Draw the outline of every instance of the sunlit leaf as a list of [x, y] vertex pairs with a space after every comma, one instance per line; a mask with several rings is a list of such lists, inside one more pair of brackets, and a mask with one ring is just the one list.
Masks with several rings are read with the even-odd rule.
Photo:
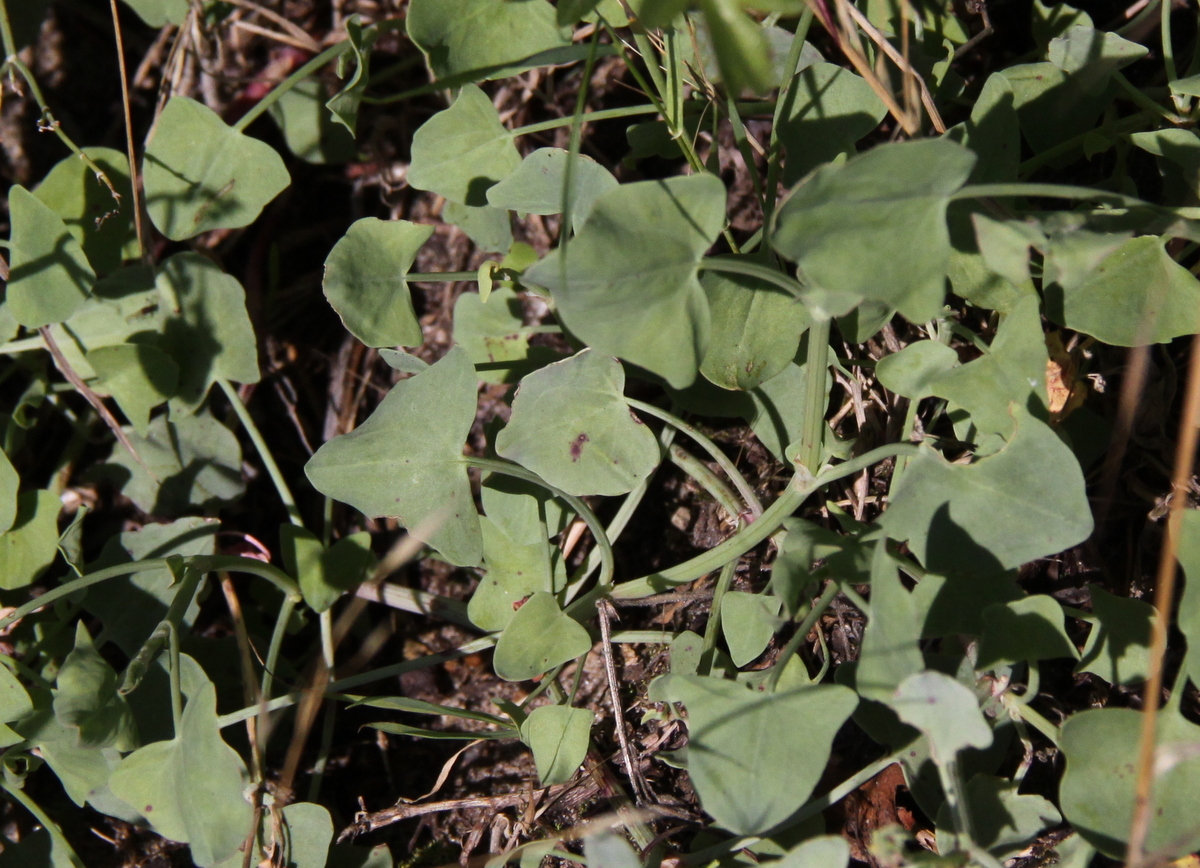
[[480, 206], [465, 205], [452, 201], [447, 201], [442, 212], [442, 221], [459, 227], [481, 251], [505, 254], [513, 243], [511, 216], [507, 210], [488, 205]]
[[[407, 23], [409, 37], [424, 53], [435, 77], [439, 79], [476, 69], [506, 66], [540, 52], [569, 44], [558, 24], [554, 7], [543, 0], [524, 0], [515, 4], [504, 0], [416, 0], [409, 5]], [[511, 70], [502, 69], [481, 74], [478, 80], [512, 74]]]
[[[1088, 587], [1096, 622], [1092, 625], [1076, 672], [1090, 672], [1114, 685], [1133, 686], [1148, 680], [1151, 670], [1151, 656], [1150, 649], [1153, 624], [1157, 617], [1156, 610], [1147, 601], [1117, 596], [1106, 591], [1096, 583], [1089, 583]], [[1182, 628], [1185, 617], [1181, 606], [1180, 623]]]
[[788, 851], [777, 864], [778, 868], [846, 868], [850, 860], [850, 848], [846, 838], [836, 835], [823, 835], [805, 841]]
[[734, 665], [740, 668], [749, 664], [765, 650], [775, 632], [783, 623], [779, 615], [782, 603], [780, 599], [773, 596], [736, 591], [729, 591], [721, 599], [721, 627]]
[[0, 589], [11, 590], [23, 587], [33, 582], [55, 560], [59, 535], [57, 520], [62, 504], [55, 492], [44, 490], [27, 490], [17, 495], [15, 519], [9, 529], [0, 535]]
[[1005, 603], [993, 603], [983, 610], [984, 629], [980, 644], [977, 664], [980, 669], [1025, 662], [1064, 657], [1078, 659], [1078, 653], [1066, 632], [1063, 609], [1054, 598], [1042, 593]]
[[882, 540], [874, 545], [871, 572], [871, 615], [863, 637], [858, 666], [855, 674], [857, 692], [865, 699], [886, 702], [907, 677], [921, 671], [924, 663], [919, 644], [921, 625], [917, 605], [911, 593], [904, 588], [895, 565], [886, 553], [886, 541]]
[[376, 560], [370, 546], [370, 534], [364, 531], [346, 536], [326, 550], [315, 534], [294, 525], [287, 524], [280, 527], [281, 551], [285, 568], [296, 578], [306, 603], [316, 612], [326, 612], [337, 599], [363, 582]]
[[18, 323], [30, 329], [64, 321], [82, 307], [95, 282], [95, 274], [78, 240], [70, 232], [60, 216], [20, 185], [14, 184], [8, 191], [8, 207], [12, 227], [9, 245], [10, 271], [6, 289], [7, 306]]
[[96, 348], [87, 354], [88, 361], [98, 378], [91, 386], [99, 395], [110, 395], [115, 399], [137, 433], [144, 436], [148, 433], [149, 420], [152, 409], [175, 395], [178, 385], [179, 367], [171, 356], [151, 344], [131, 343]]
[[17, 515], [17, 505], [20, 480], [19, 475], [6, 454], [0, 449], [0, 534], [12, 527]]
[[852, 690], [836, 685], [821, 685], [773, 693], [759, 693], [739, 683], [708, 677], [671, 675], [658, 678], [651, 686], [651, 699], [683, 703], [688, 713], [688, 774], [704, 808], [721, 826], [739, 835], [763, 833], [789, 816], [807, 800], [825, 768], [834, 736], [858, 702]]
[[325, 495], [349, 504], [368, 516], [396, 516], [410, 531], [419, 534], [454, 564], [476, 566], [482, 557], [482, 540], [462, 450], [476, 412], [476, 374], [464, 350], [454, 347], [443, 359], [425, 371], [397, 384], [364, 423], [351, 433], [335, 437], [321, 447], [304, 468], [311, 483]]
[[886, 107], [864, 79], [852, 72], [835, 64], [819, 62], [805, 67], [798, 72], [792, 82], [787, 111], [780, 119], [778, 135], [786, 151], [784, 167], [784, 183], [790, 186], [821, 164], [832, 160], [841, 153], [855, 154], [855, 143], [873, 130], [886, 114]]
[[102, 169], [121, 197], [120, 203], [115, 199], [109, 189], [82, 160], [72, 154], [57, 163], [32, 192], [41, 201], [61, 217], [68, 229], [79, 242], [93, 269], [100, 274], [106, 274], [121, 266], [125, 246], [134, 240], [132, 215], [133, 201], [128, 175], [128, 161], [122, 152], [107, 148], [83, 148], [83, 153]]
[[632, 415], [624, 401], [624, 372], [618, 361], [593, 350], [585, 350], [569, 359], [549, 365], [525, 377], [514, 399], [511, 420], [496, 438], [496, 449], [500, 455], [522, 465], [571, 495], [617, 495], [630, 491], [652, 472], [659, 460], [659, 445], [652, 431]]
[[147, 211], [155, 226], [171, 240], [184, 240], [213, 229], [243, 227], [254, 221], [270, 201], [289, 185], [291, 179], [278, 153], [271, 146], [228, 127], [215, 112], [195, 100], [174, 95], [163, 110], [146, 150], [143, 169]]
[[568, 513], [547, 489], [526, 480], [494, 473], [485, 477], [481, 485], [481, 498], [485, 513], [498, 529], [513, 542], [522, 545], [531, 545], [556, 535], [565, 529]]
[[[493, 206], [523, 213], [549, 215], [562, 213], [563, 196], [569, 152], [558, 148], [541, 148], [528, 155], [514, 172], [487, 191], [487, 200]], [[620, 185], [610, 172], [590, 158], [581, 154], [571, 164], [570, 195], [572, 226], [579, 227], [584, 223], [598, 197]]]
[[903, 721], [921, 730], [929, 739], [935, 760], [940, 763], [952, 762], [960, 751], [969, 748], [985, 748], [992, 744], [993, 734], [983, 715], [973, 692], [954, 678], [933, 670], [926, 670], [907, 677], [896, 690], [889, 703]]
[[468, 615], [472, 623], [486, 632], [502, 630], [511, 622], [522, 602], [535, 592], [560, 590], [555, 584], [548, 543], [544, 538], [529, 544], [520, 544], [511, 540], [487, 515], [481, 518], [485, 572], [468, 604]]
[[510, 133], [500, 121], [498, 112], [488, 97], [477, 86], [468, 84], [463, 87], [452, 105], [427, 120], [413, 135], [408, 181], [415, 188], [435, 192], [451, 201], [473, 206], [487, 205], [487, 190], [519, 168], [521, 160]]
[[569, 660], [582, 656], [590, 650], [592, 641], [586, 629], [563, 611], [552, 594], [540, 590], [530, 596], [521, 606], [500, 637], [494, 653], [493, 665], [497, 675], [507, 681], [524, 681], [538, 676]]
[[583, 763], [587, 753], [593, 712], [587, 709], [556, 705], [547, 705], [534, 709], [521, 725], [521, 739], [531, 748], [541, 786], [551, 786], [567, 782]]
[[933, 394], [931, 387], [945, 372], [958, 365], [958, 355], [952, 348], [938, 341], [924, 340], [911, 343], [898, 352], [886, 356], [877, 363], [876, 374], [882, 384], [897, 394], [915, 401]]
[[947, 140], [922, 140], [879, 146], [840, 165], [824, 165], [793, 190], [778, 213], [774, 231], [776, 249], [797, 263], [806, 278], [825, 290], [881, 301], [895, 307], [910, 320], [922, 322], [940, 312], [944, 297], [944, 276], [951, 249], [945, 214], [950, 196], [967, 180], [976, 159], [973, 153]]
[[453, 338], [468, 354], [472, 363], [478, 366], [477, 375], [481, 381], [491, 383], [513, 383], [541, 363], [559, 358], [557, 354], [545, 347], [531, 348], [529, 344], [530, 331], [523, 323], [524, 312], [521, 300], [513, 289], [501, 286], [493, 290], [485, 303], [478, 293], [464, 293], [455, 301]]
[[589, 868], [642, 868], [642, 862], [634, 852], [627, 839], [616, 831], [605, 829], [585, 839], [584, 846]]
[[525, 273], [525, 280], [551, 290], [566, 327], [599, 352], [615, 355], [656, 373], [678, 389], [691, 384], [707, 347], [710, 317], [707, 300], [697, 278], [697, 265], [724, 225], [725, 189], [717, 178], [706, 174], [623, 185], [598, 198], [588, 219], [569, 246], [565, 264], [557, 250]]
[[701, 0], [700, 4], [716, 55], [722, 78], [729, 93], [735, 97], [747, 90], [761, 94], [771, 89], [777, 82], [774, 76], [772, 49], [762, 26], [748, 15], [739, 0]]
[[354, 222], [326, 257], [323, 284], [324, 293], [348, 330], [363, 343], [370, 347], [417, 346], [424, 340], [414, 309], [410, 291], [404, 277], [412, 266], [418, 252], [433, 232], [433, 227], [402, 220], [388, 221], [367, 217]]

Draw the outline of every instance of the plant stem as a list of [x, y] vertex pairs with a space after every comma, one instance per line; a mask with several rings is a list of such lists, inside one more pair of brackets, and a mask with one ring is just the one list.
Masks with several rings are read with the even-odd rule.
[[630, 406], [657, 418], [692, 438], [722, 468], [741, 495], [747, 506], [753, 513], [756, 518], [763, 513], [763, 507], [753, 488], [728, 457], [711, 439], [689, 424], [678, 417], [654, 405], [631, 398], [625, 398], [626, 403]]
[[[587, 123], [627, 117], [659, 113], [659, 108], [654, 105], [641, 105], [585, 112], [580, 114], [578, 120], [581, 128]], [[538, 133], [576, 124], [576, 117], [572, 115], [523, 126], [513, 129], [510, 134], [514, 137]]]
[[829, 581], [819, 598], [812, 606], [788, 643], [780, 653], [767, 682], [767, 686], [770, 691], [774, 691], [788, 662], [797, 651], [819, 619], [835, 598], [839, 590], [839, 584], [835, 581]]
[[134, 210], [134, 222], [139, 254], [144, 260], [148, 253], [142, 210], [137, 158], [134, 137], [128, 79], [117, 0], [110, 0], [110, 8], [115, 38], [122, 95], [122, 106], [127, 148], [127, 157], [130, 175], [132, 206]]
[[785, 67], [788, 72], [781, 86], [774, 110], [768, 150], [767, 174], [763, 192], [763, 217], [762, 252], [765, 257], [772, 251], [771, 225], [777, 204], [777, 192], [781, 171], [782, 148], [778, 136], [781, 120], [789, 114], [795, 99], [793, 84], [805, 40], [814, 15], [812, 6], [806, 4], [791, 44]]
[[283, 601], [277, 616], [264, 665], [264, 670], [261, 685], [261, 695], [264, 701], [261, 705], [254, 708], [256, 712], [260, 710], [265, 713], [273, 685], [274, 673], [277, 665], [281, 647], [292, 612], [299, 601], [287, 595]]
[[297, 69], [276, 86], [233, 125], [235, 131], [242, 132], [255, 120], [271, 107], [276, 101], [310, 75], [351, 48], [349, 39], [344, 39], [320, 53]]
[[404, 281], [411, 282], [438, 283], [466, 281], [475, 281], [479, 278], [478, 271], [461, 271], [456, 272], [412, 273], [408, 273], [401, 276]]
[[713, 271], [751, 276], [777, 287], [802, 300], [806, 297], [806, 290], [800, 282], [776, 269], [758, 262], [717, 256], [703, 258], [699, 265], [699, 270]]
[[[36, 611], [74, 593], [109, 579], [142, 572], [170, 568], [170, 561], [164, 557], [116, 565], [72, 580], [48, 591], [14, 610], [0, 620], [0, 630]], [[302, 598], [293, 580], [278, 568], [254, 559], [237, 556], [213, 555], [199, 555], [181, 559], [202, 573], [218, 571], [240, 572], [258, 576], [269, 581], [282, 591], [289, 600], [299, 602]]]
[[825, 389], [829, 356], [830, 320], [813, 315], [808, 334], [808, 351], [806, 365], [806, 388], [804, 398], [804, 413], [800, 449], [795, 459], [798, 464], [808, 469], [810, 473], [815, 473], [820, 465], [824, 437], [826, 404]]
[[9, 782], [7, 775], [0, 776], [0, 785], [14, 801], [21, 805], [32, 814], [39, 824], [44, 828], [51, 838], [55, 847], [61, 847], [66, 857], [74, 868], [85, 868], [84, 864], [69, 843], [56, 823], [19, 787]]
[[738, 562], [735, 558], [723, 566], [716, 582], [710, 607], [710, 612], [703, 639], [702, 661], [700, 675], [710, 675], [721, 625], [721, 605], [723, 598], [730, 586]]
[[255, 447], [286, 509], [289, 520], [293, 525], [304, 528], [303, 522], [291, 491], [278, 466], [266, 442], [236, 390], [228, 380], [220, 376], [217, 381], [226, 396]]

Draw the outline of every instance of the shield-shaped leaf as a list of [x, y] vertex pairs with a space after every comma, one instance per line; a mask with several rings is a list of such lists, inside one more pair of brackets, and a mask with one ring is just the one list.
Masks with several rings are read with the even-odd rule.
[[593, 644], [586, 629], [562, 610], [553, 594], [540, 591], [530, 596], [520, 607], [498, 640], [494, 654], [493, 664], [497, 675], [508, 681], [521, 681], [530, 679], [549, 671], [558, 665], [586, 654]]
[[20, 185], [13, 185], [8, 192], [8, 205], [12, 227], [9, 246], [10, 270], [6, 291], [6, 305], [18, 323], [28, 328], [36, 328], [64, 321], [83, 306], [95, 284], [95, 274], [79, 242], [70, 232], [60, 216]]
[[547, 705], [534, 709], [520, 726], [522, 740], [532, 749], [539, 779], [543, 787], [564, 783], [570, 779], [583, 763], [587, 753], [593, 712], [587, 709], [556, 705]]
[[137, 734], [131, 711], [124, 697], [118, 693], [118, 675], [96, 648], [83, 621], [77, 623], [74, 649], [67, 655], [57, 676], [53, 705], [54, 713], [61, 725], [76, 730], [79, 746], [95, 748], [114, 747], [125, 752], [138, 747]]
[[[563, 198], [569, 152], [556, 148], [541, 148], [528, 155], [514, 172], [487, 191], [487, 200], [493, 206], [523, 213], [546, 215], [562, 213]], [[572, 224], [577, 227], [584, 223], [596, 199], [601, 195], [620, 186], [614, 176], [606, 169], [585, 155], [579, 155], [571, 164], [570, 192], [569, 196]]]

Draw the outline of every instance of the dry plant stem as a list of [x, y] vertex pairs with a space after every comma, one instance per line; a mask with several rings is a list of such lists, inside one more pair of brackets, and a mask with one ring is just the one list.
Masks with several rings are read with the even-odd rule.
[[[243, 679], [243, 699], [247, 706], [262, 702], [258, 689], [259, 685], [254, 676], [253, 656], [241, 606], [231, 579], [227, 572], [221, 572], [220, 577], [220, 585], [235, 628], [235, 635], [239, 651], [239, 658]], [[247, 737], [251, 748], [252, 758], [252, 772], [255, 781], [261, 783], [263, 779], [263, 766], [261, 748], [258, 740], [256, 716], [246, 719]]]
[[[1152, 794], [1157, 715], [1163, 683], [1163, 666], [1177, 570], [1176, 556], [1183, 514], [1187, 501], [1200, 433], [1200, 336], [1193, 336], [1183, 410], [1181, 418], [1172, 484], [1172, 494], [1167, 530], [1160, 555], [1155, 597], [1158, 617], [1154, 620], [1150, 653], [1150, 676], [1145, 690], [1135, 803], [1127, 854], [1127, 864], [1136, 867], [1142, 864], [1149, 825]], [[1185, 685], [1179, 684], [1175, 689], [1182, 690]]]
[[1095, 527], [1101, 532], [1106, 526], [1114, 495], [1119, 472], [1128, 444], [1148, 372], [1150, 347], [1146, 345], [1132, 347], [1127, 354], [1127, 368], [1122, 385], [1112, 439], [1102, 469], [1102, 481]]
[[627, 775], [632, 785], [635, 799], [638, 805], [644, 805], [652, 799], [628, 740], [614, 659], [612, 649], [611, 619], [617, 617], [616, 611], [608, 600], [601, 600], [596, 604], [601, 636], [601, 647], [613, 710], [615, 726]]
[[154, 481], [159, 482], [158, 478], [144, 462], [123, 430], [121, 426], [103, 402], [75, 371], [57, 344], [49, 326], [44, 326], [38, 330], [45, 345], [55, 360], [56, 365], [68, 381], [88, 402], [97, 412], [108, 426], [118, 441]]
[[146, 242], [145, 229], [143, 222], [136, 153], [132, 120], [128, 78], [124, 53], [124, 43], [120, 24], [117, 0], [110, 0], [111, 13], [114, 31], [122, 95], [122, 105], [127, 147], [127, 155], [129, 166], [135, 229], [139, 253], [145, 260], [150, 252]]
[[[901, 71], [905, 79], [906, 92], [914, 81], [919, 88], [921, 101], [936, 132], [942, 134], [946, 132], [946, 128], [924, 80], [907, 59], [905, 55], [898, 51], [854, 4], [847, 3], [846, 8], [851, 17], [868, 36]], [[905, 34], [907, 43], [907, 30]]]

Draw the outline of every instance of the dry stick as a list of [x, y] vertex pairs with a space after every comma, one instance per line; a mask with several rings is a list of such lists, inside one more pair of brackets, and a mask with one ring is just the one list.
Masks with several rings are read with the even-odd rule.
[[[842, 30], [831, 29], [831, 33], [860, 76], [862, 76], [909, 136], [914, 136], [920, 133], [919, 126], [896, 101], [893, 94], [874, 73], [861, 50], [861, 43], [856, 30], [847, 19], [847, 7], [852, 6], [845, 0], [840, 0], [836, 5]], [[828, 28], [830, 24], [821, 13], [817, 15]], [[819, 7], [819, 0], [807, 0], [814, 7]]]
[[[293, 39], [301, 43], [299, 47], [316, 53], [320, 51], [320, 46], [303, 28], [276, 12], [249, 0], [224, 0], [232, 5], [246, 9], [263, 17], [277, 24], [291, 35]], [[275, 38], [277, 34], [267, 31], [267, 35]], [[234, 23], [245, 24], [239, 21]]]
[[[1150, 657], [1151, 675], [1145, 691], [1134, 814], [1131, 823], [1126, 863], [1130, 866], [1141, 866], [1149, 826], [1153, 779], [1157, 715], [1163, 683], [1163, 666], [1177, 570], [1176, 556], [1183, 514], [1187, 501], [1200, 433], [1200, 336], [1193, 336], [1184, 404], [1180, 425], [1172, 483], [1172, 494], [1166, 535], [1160, 555], [1155, 597], [1155, 605], [1158, 615], [1154, 622]], [[1185, 685], [1176, 685], [1174, 689], [1183, 690]]]
[[1103, 466], [1096, 529], [1103, 530], [1107, 523], [1115, 491], [1117, 478], [1129, 441], [1149, 367], [1149, 345], [1144, 344], [1131, 348], [1127, 355], [1127, 365], [1120, 394], [1113, 435]]
[[615, 726], [627, 774], [634, 791], [635, 799], [640, 806], [651, 800], [647, 784], [643, 778], [628, 741], [611, 643], [611, 628], [610, 619], [617, 615], [610, 601], [602, 600], [597, 603], [597, 611], [601, 635], [602, 654], [613, 708]]
[[44, 343], [52, 355], [58, 368], [70, 383], [88, 402], [98, 413], [108, 426], [116, 438], [153, 480], [158, 481], [157, 477], [144, 462], [115, 418], [102, 401], [80, 377], [70, 364], [58, 346], [48, 326], [43, 326], [39, 330]]
[[124, 52], [123, 38], [120, 25], [117, 0], [110, 0], [111, 14], [113, 22], [122, 93], [122, 101], [133, 204], [135, 228], [139, 252], [143, 258], [148, 256], [149, 250], [146, 243], [145, 232], [142, 216], [141, 198], [134, 140], [128, 80]]

